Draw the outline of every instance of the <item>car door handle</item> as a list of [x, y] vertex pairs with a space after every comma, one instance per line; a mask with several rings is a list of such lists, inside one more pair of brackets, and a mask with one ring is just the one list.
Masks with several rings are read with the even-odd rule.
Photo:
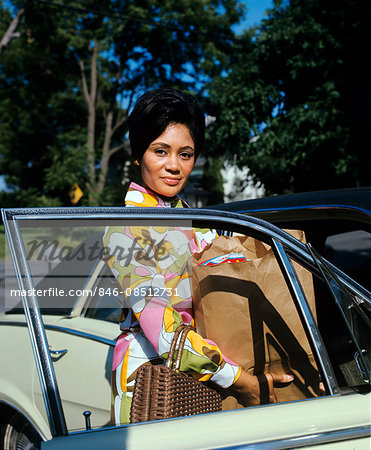
[[50, 345], [49, 347], [49, 351], [51, 355], [56, 356], [60, 356], [67, 353], [68, 351], [68, 349], [55, 350], [54, 351]]

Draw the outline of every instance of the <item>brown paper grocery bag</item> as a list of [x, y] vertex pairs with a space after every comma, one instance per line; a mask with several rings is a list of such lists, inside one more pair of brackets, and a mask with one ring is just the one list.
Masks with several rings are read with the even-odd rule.
[[[274, 389], [278, 402], [307, 398], [319, 395], [319, 379], [317, 367], [306, 335], [294, 303], [272, 250], [268, 245], [247, 236], [224, 237], [220, 236], [201, 252], [194, 254], [192, 264], [192, 277], [193, 305], [197, 330], [202, 336], [213, 340], [227, 357], [239, 364], [249, 373], [256, 374], [265, 372], [278, 373], [293, 373], [296, 379], [288, 386]], [[295, 267], [312, 311], [315, 316], [315, 306], [312, 274], [294, 262]], [[199, 264], [212, 258], [233, 252], [243, 254], [247, 261], [243, 262], [224, 263], [212, 266]], [[223, 409], [231, 409], [242, 407], [232, 389], [222, 390]], [[304, 233], [300, 231], [289, 231], [295, 238], [305, 241]]]

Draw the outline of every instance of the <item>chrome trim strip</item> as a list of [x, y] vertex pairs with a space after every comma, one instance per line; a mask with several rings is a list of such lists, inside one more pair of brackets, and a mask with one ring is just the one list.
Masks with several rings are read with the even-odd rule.
[[[73, 335], [92, 340], [114, 347], [117, 341], [106, 338], [85, 332], [69, 328], [56, 325], [44, 324], [44, 328], [47, 329]], [[6, 322], [2, 322], [0, 319], [0, 325], [9, 326], [18, 326], [27, 327], [27, 323], [23, 322], [12, 321]], [[120, 331], [119, 328], [117, 328], [119, 335]]]
[[27, 327], [27, 323], [25, 322], [9, 321], [4, 321], [4, 322], [0, 320], [0, 327], [1, 325], [10, 326], [18, 326]]
[[309, 341], [321, 373], [324, 377], [323, 381], [326, 383], [330, 395], [341, 392], [340, 390], [326, 349], [321, 336], [318, 330], [315, 319], [309, 306], [296, 272], [289, 257], [287, 255], [282, 244], [273, 239], [273, 247], [287, 284], [295, 303], [297, 310], [302, 321]]
[[[49, 352], [47, 340], [36, 296], [30, 295], [22, 295], [22, 301], [38, 373], [51, 432], [52, 436], [60, 436], [67, 435], [68, 433], [59, 392], [52, 361]], [[4, 220], [4, 224], [14, 267], [20, 289], [27, 292], [33, 291], [34, 287], [28, 263], [24, 256], [25, 252], [19, 228], [16, 221], [12, 220]]]
[[[56, 325], [52, 325], [44, 324], [45, 329], [49, 330], [58, 331], [64, 333], [69, 334], [88, 339], [96, 341], [113, 347], [116, 345], [116, 341], [88, 333], [80, 331], [65, 327], [63, 327]], [[119, 327], [117, 329], [118, 331], [118, 335], [120, 332]]]
[[228, 449], [235, 450], [257, 448], [264, 450], [279, 450], [297, 448], [345, 441], [358, 439], [368, 437], [370, 437], [370, 426], [361, 426], [352, 428], [338, 430], [312, 434], [313, 435], [306, 435], [263, 442], [258, 442], [250, 444], [244, 444], [235, 446], [221, 447], [221, 449]]

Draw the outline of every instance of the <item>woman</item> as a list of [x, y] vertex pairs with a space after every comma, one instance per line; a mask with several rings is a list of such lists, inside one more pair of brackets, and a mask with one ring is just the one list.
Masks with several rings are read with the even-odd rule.
[[[143, 363], [165, 359], [175, 330], [182, 323], [193, 323], [190, 284], [187, 261], [192, 253], [202, 250], [216, 236], [211, 230], [195, 230], [191, 228], [144, 226], [128, 226], [124, 227], [109, 227], [105, 232], [104, 245], [111, 249], [137, 249], [120, 255], [113, 255], [108, 263], [127, 296], [129, 312], [120, 325], [122, 333], [117, 340], [113, 361], [112, 386], [112, 421], [116, 424], [128, 422], [136, 370]], [[178, 196], [185, 185], [193, 168], [196, 159], [203, 147], [205, 123], [203, 114], [194, 99], [172, 89], [157, 89], [148, 92], [139, 98], [129, 118], [129, 136], [134, 162], [141, 170], [142, 185], [131, 183], [125, 199], [126, 206], [137, 207], [188, 207]], [[191, 370], [200, 381], [210, 380], [225, 388], [230, 387], [239, 393], [247, 405], [258, 405], [260, 401], [260, 386], [264, 386], [270, 401], [274, 403], [273, 382], [288, 383], [294, 378], [288, 374], [263, 376], [263, 383], [223, 355], [215, 343], [202, 337], [195, 332], [190, 332], [187, 337], [181, 370]]]

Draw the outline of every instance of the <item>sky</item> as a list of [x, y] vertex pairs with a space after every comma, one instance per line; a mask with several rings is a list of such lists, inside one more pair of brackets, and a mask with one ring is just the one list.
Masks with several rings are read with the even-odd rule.
[[[239, 0], [246, 5], [246, 16], [244, 20], [238, 26], [234, 27], [234, 31], [238, 34], [242, 32], [244, 29], [249, 28], [256, 25], [260, 23], [260, 22], [264, 16], [265, 11], [273, 6], [273, 0]], [[0, 191], [5, 189], [6, 187], [4, 182], [4, 178], [0, 175]]]
[[240, 4], [241, 3], [245, 4], [247, 12], [246, 13], [246, 17], [244, 21], [243, 20], [239, 26], [235, 28], [235, 32], [238, 33], [244, 29], [249, 28], [256, 25], [260, 23], [264, 16], [265, 11], [273, 7], [273, 0], [240, 0]]

